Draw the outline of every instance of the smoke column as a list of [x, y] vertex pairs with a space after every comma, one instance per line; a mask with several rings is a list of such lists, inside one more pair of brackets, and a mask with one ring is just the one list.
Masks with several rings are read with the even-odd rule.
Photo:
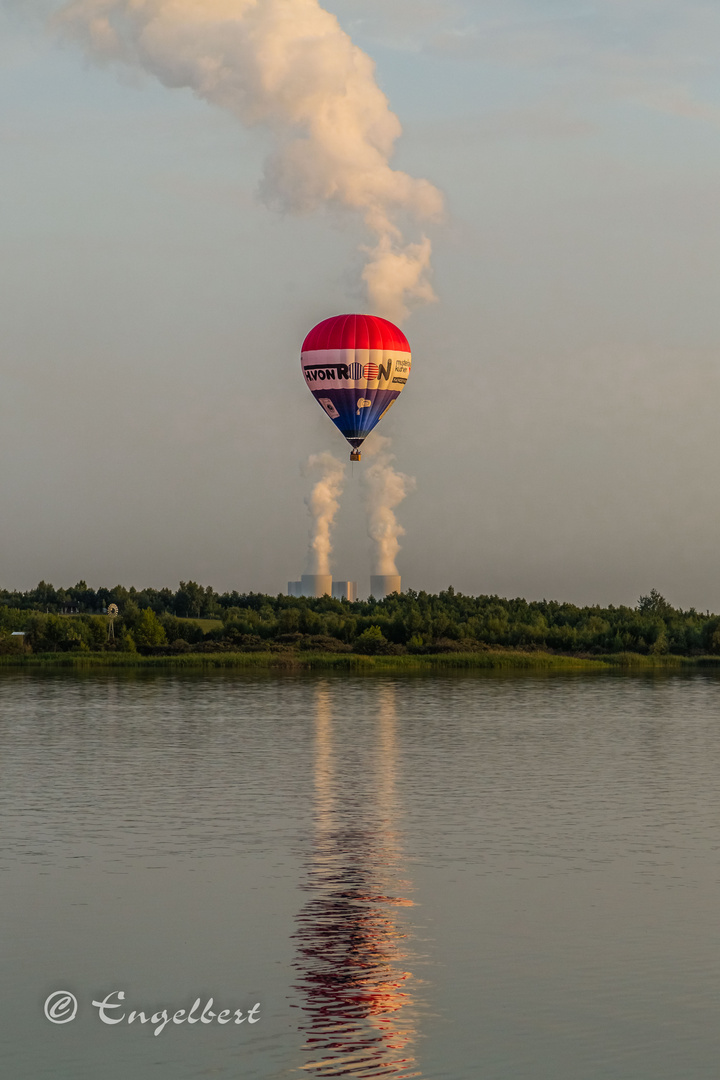
[[394, 457], [389, 451], [391, 439], [383, 436], [375, 436], [367, 451], [373, 462], [364, 474], [365, 502], [368, 518], [368, 534], [375, 544], [372, 574], [389, 575], [398, 573], [395, 560], [400, 547], [399, 538], [406, 532], [397, 520], [394, 510], [415, 487], [415, 479], [395, 470], [392, 464]]
[[424, 235], [417, 243], [405, 242], [397, 217], [409, 215], [419, 221], [438, 221], [443, 213], [443, 196], [430, 182], [391, 168], [389, 162], [402, 129], [375, 80], [375, 64], [342, 30], [337, 19], [315, 0], [74, 0], [62, 6], [53, 22], [98, 61], [117, 62], [143, 69], [171, 88], [190, 87], [199, 98], [233, 113], [244, 125], [263, 125], [274, 134], [274, 148], [265, 164], [261, 193], [267, 204], [295, 213], [306, 213], [325, 205], [359, 213], [371, 236], [363, 276], [372, 310], [397, 322], [408, 314], [408, 303], [435, 299], [429, 280], [431, 245]]
[[328, 452], [310, 455], [304, 471], [320, 471], [321, 475], [306, 502], [312, 521], [306, 571], [310, 574], [330, 574], [330, 557], [332, 553], [331, 533], [344, 484], [346, 465]]

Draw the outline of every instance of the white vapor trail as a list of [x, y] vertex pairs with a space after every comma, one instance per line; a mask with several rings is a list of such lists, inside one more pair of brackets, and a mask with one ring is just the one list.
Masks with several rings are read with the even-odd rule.
[[306, 463], [305, 472], [320, 472], [320, 477], [306, 501], [307, 507], [312, 519], [307, 564], [309, 574], [331, 574], [330, 559], [332, 552], [332, 540], [331, 533], [343, 488], [346, 468], [345, 464], [327, 452], [311, 455]]
[[397, 574], [396, 558], [400, 547], [399, 539], [406, 532], [397, 520], [394, 510], [416, 486], [415, 478], [396, 471], [392, 464], [394, 457], [390, 452], [391, 439], [376, 435], [365, 453], [374, 459], [365, 472], [363, 480], [365, 487], [365, 502], [368, 519], [368, 533], [374, 544], [372, 573], [380, 575]]
[[169, 87], [190, 87], [201, 99], [231, 112], [245, 125], [264, 125], [274, 134], [274, 148], [266, 163], [261, 189], [266, 203], [301, 214], [327, 204], [360, 214], [371, 236], [363, 277], [373, 312], [401, 322], [412, 303], [435, 299], [429, 280], [431, 244], [425, 235], [417, 243], [406, 242], [397, 219], [406, 215], [428, 222], [440, 220], [443, 212], [443, 196], [430, 182], [391, 168], [389, 163], [402, 127], [376, 82], [374, 62], [352, 42], [335, 17], [314, 0], [72, 0], [61, 7], [54, 20], [63, 32], [77, 40], [92, 58], [140, 67]]

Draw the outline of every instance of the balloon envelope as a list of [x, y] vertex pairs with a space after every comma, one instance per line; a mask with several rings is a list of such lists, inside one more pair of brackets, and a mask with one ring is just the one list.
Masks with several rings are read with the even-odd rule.
[[389, 321], [375, 316], [350, 314], [332, 317], [318, 324], [307, 336], [302, 347], [301, 364], [306, 383], [315, 398], [352, 446], [357, 449], [399, 395], [407, 381], [411, 366], [410, 347], [403, 333]]

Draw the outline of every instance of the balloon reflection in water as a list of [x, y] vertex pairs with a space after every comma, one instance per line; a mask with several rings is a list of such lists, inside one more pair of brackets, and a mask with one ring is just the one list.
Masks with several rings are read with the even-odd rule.
[[301, 1029], [306, 1033], [306, 1049], [311, 1059], [301, 1067], [319, 1076], [391, 1077], [402, 1080], [421, 1076], [411, 1050], [418, 1034], [412, 1017], [414, 977], [405, 968], [409, 938], [399, 909], [414, 906], [406, 896], [410, 884], [401, 875], [395, 792], [396, 756], [394, 686], [378, 687], [379, 705], [374, 753], [368, 776], [357, 770], [358, 785], [337, 777], [333, 746], [332, 691], [327, 687], [318, 687], [315, 723], [315, 832], [313, 852], [302, 887], [312, 895], [298, 916], [298, 956], [294, 964], [300, 976], [295, 987], [303, 996]]

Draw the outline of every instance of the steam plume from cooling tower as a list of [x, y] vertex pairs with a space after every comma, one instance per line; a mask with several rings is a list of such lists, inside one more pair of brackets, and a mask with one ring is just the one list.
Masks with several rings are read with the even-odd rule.
[[312, 521], [307, 563], [308, 574], [317, 575], [329, 575], [332, 550], [332, 541], [331, 534], [344, 484], [346, 465], [328, 452], [310, 455], [304, 470], [311, 472], [320, 472], [320, 476], [306, 502]]
[[408, 314], [408, 303], [435, 299], [429, 280], [430, 242], [425, 236], [417, 243], [405, 242], [397, 217], [408, 214], [419, 221], [439, 220], [443, 211], [443, 196], [430, 182], [391, 168], [389, 162], [402, 129], [375, 80], [375, 64], [342, 30], [336, 17], [321, 7], [317, 0], [72, 0], [62, 6], [54, 21], [95, 59], [136, 66], [152, 74], [168, 87], [190, 87], [198, 97], [233, 113], [244, 125], [265, 125], [274, 135], [274, 148], [266, 162], [261, 189], [265, 202], [294, 213], [305, 213], [325, 205], [359, 213], [372, 237], [363, 276], [372, 310], [398, 323]]
[[391, 440], [383, 436], [375, 436], [367, 450], [367, 456], [374, 460], [364, 473], [365, 501], [368, 518], [368, 533], [374, 543], [373, 562], [373, 575], [398, 575], [395, 561], [400, 547], [399, 538], [406, 532], [397, 520], [394, 510], [415, 487], [415, 478], [397, 472], [393, 466], [394, 455], [390, 453]]

